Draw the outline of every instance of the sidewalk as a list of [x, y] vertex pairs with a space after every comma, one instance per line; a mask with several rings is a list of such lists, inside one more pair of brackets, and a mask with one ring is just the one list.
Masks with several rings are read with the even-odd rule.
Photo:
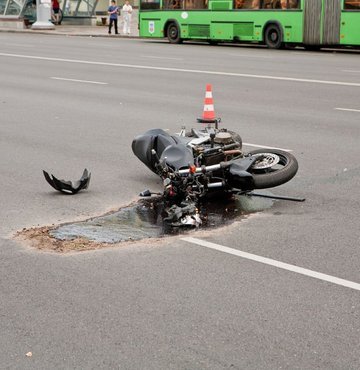
[[101, 26], [93, 25], [95, 26], [73, 25], [67, 25], [65, 19], [62, 25], [56, 25], [54, 30], [32, 30], [31, 28], [17, 29], [12, 28], [0, 27], [0, 32], [19, 33], [47, 34], [56, 35], [80, 36], [97, 37], [104, 37], [115, 38], [119, 37], [128, 38], [139, 37], [138, 24], [138, 13], [136, 9], [132, 15], [131, 26], [131, 36], [123, 35], [122, 28], [123, 25], [120, 17], [118, 27], [120, 35], [114, 35], [114, 29], [112, 29], [112, 33], [110, 36], [108, 33], [108, 26]]

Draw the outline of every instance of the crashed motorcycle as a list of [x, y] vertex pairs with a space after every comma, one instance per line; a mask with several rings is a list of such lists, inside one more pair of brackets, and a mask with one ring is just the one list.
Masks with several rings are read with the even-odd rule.
[[[164, 220], [175, 226], [188, 225], [197, 226], [201, 225], [201, 216], [198, 211], [200, 202], [204, 199], [216, 195], [246, 194], [256, 189], [272, 188], [286, 183], [294, 177], [298, 169], [298, 162], [292, 154], [278, 149], [262, 149], [243, 152], [241, 135], [223, 128], [218, 128], [219, 119], [217, 119], [213, 128], [211, 124], [199, 130], [194, 128], [189, 131], [183, 128], [179, 134], [172, 135], [161, 129], [152, 129], [135, 138], [132, 143], [132, 149], [134, 153], [148, 168], [162, 179], [166, 216]], [[153, 194], [149, 191], [144, 191], [140, 196], [149, 196]]]
[[[179, 134], [172, 135], [160, 129], [152, 129], [135, 138], [132, 143], [132, 149], [135, 155], [152, 171], [161, 177], [163, 184], [163, 194], [166, 216], [164, 220], [174, 226], [188, 225], [199, 226], [202, 220], [198, 210], [201, 200], [216, 195], [253, 194], [253, 190], [258, 189], [271, 188], [285, 183], [294, 177], [298, 169], [297, 159], [291, 154], [285, 151], [274, 149], [265, 149], [255, 150], [247, 153], [243, 151], [241, 135], [223, 128], [219, 128], [220, 118], [216, 118], [214, 108], [211, 85], [207, 83], [204, 104], [203, 116], [197, 120], [202, 125], [201, 129], [192, 129], [188, 132], [184, 126]], [[273, 196], [273, 198], [293, 200], [301, 200], [293, 198]], [[151, 196], [152, 194], [148, 189], [140, 196]]]

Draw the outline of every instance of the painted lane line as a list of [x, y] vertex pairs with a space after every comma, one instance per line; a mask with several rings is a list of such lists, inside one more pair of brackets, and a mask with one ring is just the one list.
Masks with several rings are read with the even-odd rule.
[[270, 59], [274, 59], [274, 57], [272, 56], [253, 55], [247, 54], [241, 54], [229, 53], [224, 54], [230, 56], [238, 57], [242, 58], [243, 57], [253, 58]]
[[233, 255], [264, 264], [303, 275], [349, 288], [360, 291], [360, 284], [325, 274], [300, 267], [264, 257], [234, 249], [217, 244], [209, 242], [199, 239], [191, 237], [186, 237], [181, 239], [183, 241], [201, 246], [215, 250]]
[[281, 150], [287, 152], [292, 152], [292, 150], [291, 149], [277, 148], [279, 147], [266, 146], [255, 144], [247, 143], [243, 142], [242, 144], [246, 146], [250, 146], [255, 147], [267, 149], [274, 149]]
[[335, 110], [343, 111], [358, 112], [360, 113], [360, 110], [358, 109], [342, 108], [335, 108]]
[[177, 60], [181, 61], [185, 60], [183, 58], [169, 57], [163, 57], [155, 56], [145, 55], [141, 55], [142, 58], [159, 59], [162, 60], [160, 59], [169, 60]]
[[174, 68], [166, 67], [160, 67], [140, 65], [124, 64], [104, 62], [88, 61], [84, 60], [70, 59], [46, 57], [4, 53], [0, 53], [0, 56], [18, 58], [49, 61], [56, 62], [61, 62], [91, 65], [96, 65], [125, 68], [134, 69], [152, 70], [183, 73], [190, 73], [211, 75], [220, 76], [239, 77], [270, 80], [285, 81], [306, 83], [319, 84], [342, 86], [360, 87], [360, 83], [356, 83], [336, 81], [327, 80], [305, 79], [286, 77], [282, 77], [266, 75], [244, 74], [240, 73], [224, 72], [202, 70]]
[[342, 72], [353, 73], [360, 73], [360, 70], [342, 70]]
[[32, 44], [28, 44], [12, 43], [6, 43], [3, 45], [14, 47], [20, 47], [33, 48], [36, 46]]
[[93, 81], [85, 80], [71, 79], [67, 78], [55, 77], [50, 77], [51, 79], [56, 80], [66, 81], [75, 82], [84, 83], [93, 84], [106, 85], [109, 83]]

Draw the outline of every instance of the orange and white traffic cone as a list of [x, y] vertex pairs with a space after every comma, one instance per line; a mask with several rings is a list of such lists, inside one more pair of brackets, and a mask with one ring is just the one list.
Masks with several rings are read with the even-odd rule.
[[220, 121], [215, 115], [214, 105], [212, 93], [212, 85], [207, 83], [206, 88], [206, 92], [204, 102], [204, 108], [202, 118], [198, 118], [198, 122], [205, 123], [216, 123], [216, 124]]
[[213, 120], [215, 119], [215, 115], [213, 99], [212, 92], [212, 85], [208, 84], [206, 86], [206, 92], [204, 102], [203, 119], [206, 120]]

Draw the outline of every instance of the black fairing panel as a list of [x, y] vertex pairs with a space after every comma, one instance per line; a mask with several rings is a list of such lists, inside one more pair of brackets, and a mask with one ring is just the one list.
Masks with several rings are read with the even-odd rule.
[[89, 185], [91, 176], [87, 169], [84, 169], [82, 176], [79, 181], [72, 181], [60, 179], [57, 179], [54, 175], [50, 174], [43, 170], [43, 173], [46, 180], [53, 188], [63, 193], [68, 194], [74, 194], [78, 193], [81, 189], [87, 189]]
[[152, 171], [156, 174], [156, 169], [155, 167], [156, 161], [154, 157], [151, 152], [154, 149], [158, 155], [160, 157], [165, 148], [170, 145], [176, 143], [175, 139], [163, 130], [159, 129], [152, 129], [143, 134], [138, 136], [133, 140], [132, 145], [132, 149], [135, 155]]
[[194, 165], [194, 160], [192, 150], [182, 143], [173, 144], [168, 146], [163, 152], [160, 159], [165, 159], [166, 164], [172, 167], [173, 169], [178, 170], [182, 168], [186, 168], [190, 165]]
[[[189, 163], [193, 164], [192, 150], [186, 147], [186, 143], [191, 139], [188, 138], [170, 135], [165, 131], [161, 129], [152, 129], [136, 137], [132, 143], [132, 149], [135, 155], [152, 171], [156, 174], [156, 160], [151, 151], [155, 150], [159, 158], [167, 157], [166, 163], [170, 165], [175, 169], [188, 166]], [[168, 150], [166, 156], [162, 153], [170, 146], [174, 147]]]
[[251, 166], [255, 159], [256, 158], [248, 157], [233, 162], [230, 166], [226, 175], [228, 183], [231, 187], [242, 190], [254, 190], [254, 182], [252, 174], [247, 171]]

